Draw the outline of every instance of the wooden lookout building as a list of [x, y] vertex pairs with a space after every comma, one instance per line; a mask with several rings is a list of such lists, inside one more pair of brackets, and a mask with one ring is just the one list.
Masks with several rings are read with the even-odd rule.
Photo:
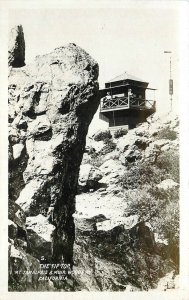
[[146, 99], [146, 90], [151, 90], [155, 91], [157, 89], [149, 88], [148, 87], [149, 82], [145, 82], [136, 77], [129, 74], [126, 72], [105, 83], [105, 88], [100, 90], [101, 95], [100, 108], [100, 119], [107, 121], [110, 129], [128, 126], [129, 129], [136, 127], [137, 124], [146, 121], [147, 117], [156, 111], [156, 104], [155, 100], [150, 99]]

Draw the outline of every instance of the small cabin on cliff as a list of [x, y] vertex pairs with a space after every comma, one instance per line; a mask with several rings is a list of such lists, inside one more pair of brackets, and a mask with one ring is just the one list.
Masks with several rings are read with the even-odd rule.
[[141, 80], [140, 79], [125, 72], [124, 74], [120, 75], [105, 83], [105, 88], [100, 90], [101, 99], [100, 104], [100, 119], [107, 121], [110, 129], [116, 129], [120, 127], [128, 127], [128, 129], [134, 128], [139, 123], [144, 122], [149, 115], [153, 114], [156, 110], [156, 101], [151, 99], [146, 99], [146, 90], [150, 90], [154, 91], [157, 89], [150, 88], [148, 87], [149, 83]]

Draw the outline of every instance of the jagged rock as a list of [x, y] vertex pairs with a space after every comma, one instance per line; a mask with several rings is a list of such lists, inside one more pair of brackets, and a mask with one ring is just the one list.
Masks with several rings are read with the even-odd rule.
[[111, 159], [116, 160], [114, 159], [119, 159], [120, 153], [119, 152], [115, 150], [115, 151], [110, 152], [112, 153], [107, 153], [103, 158], [103, 162], [104, 162]]
[[157, 158], [160, 154], [162, 151], [162, 147], [164, 147], [164, 146], [169, 144], [169, 140], [162, 139], [164, 140], [157, 140], [153, 142], [151, 142], [147, 148], [146, 148], [144, 153], [145, 159], [148, 159], [152, 161], [150, 162], [155, 162]]
[[91, 138], [88, 137], [86, 141], [86, 149], [88, 149], [88, 150], [92, 148], [93, 149], [94, 149], [96, 153], [100, 152], [105, 145], [106, 144], [102, 141], [96, 141]]
[[[101, 184], [106, 186], [110, 184], [112, 185], [116, 185], [118, 182], [120, 177], [123, 176], [123, 175], [125, 171], [125, 166], [123, 166], [119, 160], [113, 160], [112, 158], [107, 160], [99, 167], [99, 168], [103, 175], [103, 178], [98, 182]], [[114, 186], [114, 190], [116, 187], [117, 186]]]
[[10, 244], [9, 249], [9, 283], [8, 281], [9, 287], [9, 291], [44, 291], [53, 290], [52, 285], [50, 285], [48, 281], [41, 281], [39, 280], [41, 268], [40, 267], [40, 262], [22, 249], [18, 247], [17, 249], [14, 245]]
[[[121, 162], [124, 164], [130, 163], [134, 162], [142, 157], [141, 153], [136, 146], [132, 146], [134, 147], [130, 147], [127, 151], [125, 151], [124, 155], [121, 156]], [[124, 160], [123, 158], [124, 156]]]
[[8, 58], [8, 62], [9, 66], [16, 67], [14, 68], [23, 67], [25, 64], [25, 43], [23, 29], [21, 25], [14, 27], [11, 31], [9, 41], [9, 49], [8, 54], [9, 52]]
[[25, 223], [26, 219], [25, 213], [24, 212], [18, 204], [17, 204], [13, 201], [9, 200], [9, 204], [8, 215], [9, 220], [10, 220], [18, 226], [24, 230], [26, 229]]
[[31, 217], [27, 217], [26, 222], [28, 241], [30, 244], [30, 251], [33, 256], [38, 258], [39, 260], [44, 255], [45, 259], [49, 259], [52, 257], [53, 245], [53, 235], [55, 230], [55, 226], [49, 223], [49, 221], [43, 215], [39, 214], [38, 216]]
[[134, 143], [134, 145], [136, 145], [139, 149], [144, 150], [146, 149], [150, 142], [150, 140], [144, 137], [140, 138], [137, 138]]
[[145, 137], [149, 139], [150, 138], [149, 131], [149, 125], [146, 121], [145, 123], [143, 123], [135, 129], [134, 130], [134, 131], [136, 135], [141, 137]]
[[85, 188], [91, 189], [95, 189], [96, 188], [99, 181], [102, 177], [102, 174], [99, 169], [89, 164], [84, 164], [80, 166], [79, 183], [80, 187]]
[[117, 226], [124, 225], [122, 226], [126, 229], [130, 229], [138, 223], [138, 221], [139, 217], [136, 215], [132, 215], [134, 216], [125, 217], [121, 217], [114, 219], [107, 220], [99, 222], [96, 223], [97, 230], [109, 231], [110, 230]]
[[18, 228], [17, 226], [13, 221], [9, 220], [8, 221], [8, 234], [9, 238], [14, 240], [16, 237], [18, 232]]
[[14, 159], [18, 159], [21, 155], [24, 148], [24, 145], [20, 143], [19, 144], [15, 144], [13, 147], [13, 157]]
[[[17, 225], [9, 219], [9, 229], [8, 227], [9, 239], [8, 251], [9, 257], [9, 282], [8, 280], [9, 287], [9, 291], [41, 291], [54, 290], [53, 284], [48, 281], [40, 281], [40, 274], [41, 270], [39, 261], [28, 253], [27, 234], [25, 230], [22, 229], [25, 225], [21, 228], [23, 217], [20, 212], [22, 211], [18, 209], [15, 214], [14, 219], [19, 225]], [[12, 205], [15, 211], [18, 205], [14, 204], [16, 205]], [[13, 218], [13, 211], [12, 209], [10, 217]]]
[[[9, 282], [11, 282], [11, 286], [10, 289], [15, 289], [13, 288], [17, 286], [19, 290], [20, 289], [22, 285], [22, 283], [16, 283], [17, 279], [19, 280], [19, 269], [17, 263], [19, 257], [22, 261], [22, 256], [21, 252], [27, 250], [27, 235], [25, 223], [26, 218], [24, 213], [22, 209], [15, 202], [11, 201], [9, 201], [9, 214], [8, 226], [9, 248]], [[23, 271], [24, 270], [21, 270], [21, 274]], [[22, 277], [24, 275], [23, 274], [20, 276]], [[17, 270], [15, 268], [16, 266]]]
[[[42, 201], [43, 197], [42, 196], [44, 188], [44, 183], [43, 179], [35, 179], [30, 181], [29, 182], [24, 188], [21, 192], [20, 195], [16, 201], [17, 204], [21, 206], [27, 216], [32, 215], [34, 215], [40, 212], [40, 210], [47, 208], [50, 204], [49, 196], [44, 204]], [[40, 204], [39, 202], [37, 206], [36, 200], [39, 199], [40, 196]]]
[[44, 139], [45, 132], [47, 134], [49, 131], [51, 134], [49, 134], [49, 139], [51, 139], [52, 135], [51, 130], [51, 125], [49, 120], [47, 116], [45, 115], [41, 115], [43, 116], [37, 116], [36, 119], [30, 122], [29, 121], [28, 128], [28, 133], [30, 134], [37, 139], [40, 139], [40, 136], [43, 136], [43, 141]]
[[[11, 184], [14, 188], [10, 195], [21, 207], [29, 217], [41, 214], [46, 215], [50, 205], [54, 207], [52, 224], [57, 228], [53, 242], [53, 260], [72, 264], [74, 233], [73, 215], [75, 208], [75, 195], [77, 190], [79, 170], [85, 147], [85, 143], [88, 127], [99, 104], [98, 81], [98, 65], [85, 51], [74, 44], [69, 44], [66, 46], [57, 48], [51, 53], [36, 58], [33, 64], [20, 68], [11, 68], [9, 76], [9, 120], [11, 129], [10, 148], [10, 153], [14, 152], [11, 147], [22, 141], [27, 154], [24, 159], [23, 168], [18, 170], [14, 164], [10, 165]], [[22, 183], [17, 192], [15, 184], [18, 177]], [[22, 162], [22, 153], [20, 158]]]
[[167, 144], [165, 145], [161, 148], [162, 152], [165, 152], [170, 150], [170, 144]]
[[164, 180], [159, 184], [156, 186], [160, 189], [168, 190], [174, 188], [175, 188], [179, 186], [180, 185], [171, 179], [167, 179], [165, 180]]
[[23, 173], [26, 167], [28, 159], [28, 154], [26, 153], [26, 149], [25, 144], [21, 137], [15, 142], [24, 146], [19, 147], [19, 152], [16, 153], [16, 159], [13, 158], [14, 152], [15, 140], [12, 135], [11, 137], [10, 135], [9, 144], [9, 198], [14, 201], [19, 197], [20, 193], [24, 187], [25, 183], [23, 179]]
[[21, 239], [17, 238], [16, 241], [16, 245], [22, 249], [23, 250], [27, 251], [27, 249], [28, 245], [26, 241], [20, 238]]
[[161, 140], [157, 140], [153, 142], [152, 142], [150, 146], [152, 147], [161, 148], [169, 143], [169, 140], [165, 139], [159, 139]]
[[108, 159], [110, 160], [105, 161], [100, 167], [99, 169], [106, 175], [108, 175], [113, 173], [122, 174], [120, 173], [124, 172], [125, 168], [123, 167], [119, 161], [116, 161], [112, 159]]
[[139, 137], [134, 134], [130, 132], [128, 134], [123, 136], [124, 137], [119, 138], [117, 142], [116, 149], [122, 153], [123, 152], [127, 150], [131, 145], [135, 144], [136, 141], [139, 140]]
[[[82, 275], [77, 277], [78, 288], [76, 285], [76, 290], [97, 291], [124, 291], [126, 287], [125, 280], [127, 278], [127, 274], [125, 270], [115, 263], [110, 261], [93, 256], [93, 255], [90, 251], [87, 255], [83, 255], [82, 266], [78, 267], [77, 260], [74, 269], [74, 273]], [[77, 250], [79, 253], [82, 252], [82, 248], [78, 246]]]
[[88, 218], [84, 218], [83, 216], [76, 214], [74, 214], [75, 222], [76, 227], [83, 232], [89, 232], [95, 230], [93, 229], [97, 229], [96, 224], [99, 222], [103, 222], [108, 219], [102, 214], [93, 216], [94, 217]]
[[[102, 228], [98, 230], [98, 219], [92, 218], [91, 221], [91, 226], [86, 228], [80, 225], [82, 221], [80, 217], [79, 225], [76, 221], [76, 240], [74, 246], [74, 254], [75, 264], [74, 269], [76, 273], [80, 270], [82, 274], [78, 280], [80, 287], [91, 290], [101, 290], [105, 291], [110, 290], [126, 290], [128, 285], [132, 285], [134, 284], [133, 289], [137, 288], [141, 290], [147, 290], [155, 287], [159, 277], [159, 272], [165, 275], [167, 270], [171, 270], [169, 263], [156, 254], [156, 245], [153, 233], [149, 227], [143, 222], [137, 222], [137, 219], [126, 228], [122, 225], [118, 225], [109, 230]], [[91, 280], [86, 281], [86, 273]], [[108, 221], [102, 219], [102, 223]], [[153, 268], [153, 274], [150, 272]], [[82, 222], [86, 222], [84, 218]], [[87, 252], [85, 249], [87, 246]]]
[[80, 217], [88, 219], [96, 216], [103, 215], [108, 219], [114, 219], [114, 220], [118, 219], [123, 216], [125, 209], [126, 211], [127, 205], [126, 200], [116, 195], [111, 195], [111, 198], [109, 194], [102, 197], [101, 196], [98, 192], [98, 191], [95, 193], [84, 193], [76, 196], [76, 213], [74, 214], [74, 218], [80, 218]]

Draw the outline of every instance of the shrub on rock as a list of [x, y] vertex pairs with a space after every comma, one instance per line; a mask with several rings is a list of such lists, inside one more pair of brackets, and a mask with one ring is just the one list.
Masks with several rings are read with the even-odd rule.
[[104, 141], [104, 142], [112, 138], [112, 135], [110, 131], [108, 130], [104, 131], [101, 131], [94, 136], [94, 140], [97, 141]]

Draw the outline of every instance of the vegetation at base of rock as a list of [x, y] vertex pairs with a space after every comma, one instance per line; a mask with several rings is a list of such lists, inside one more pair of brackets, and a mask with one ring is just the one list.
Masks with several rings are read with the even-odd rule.
[[[101, 150], [97, 153], [94, 148], [90, 148], [88, 152], [88, 157], [83, 160], [83, 163], [88, 163], [96, 167], [98, 167], [102, 165], [103, 164], [103, 160], [106, 154], [110, 153], [116, 149], [116, 144], [112, 137], [113, 136], [109, 136], [109, 131], [106, 132], [108, 132], [106, 136], [106, 133], [103, 138], [104, 145]], [[102, 131], [101, 133], [97, 133], [99, 134], [103, 133]], [[98, 140], [101, 141], [101, 140], [102, 139]]]
[[114, 143], [112, 139], [105, 139], [104, 141], [105, 145], [99, 153], [99, 155], [105, 155], [113, 151], [113, 149], [114, 151], [116, 147], [116, 143]]
[[158, 157], [156, 162], [156, 166], [163, 172], [166, 172], [168, 178], [168, 176], [179, 184], [180, 179], [179, 166], [179, 155], [178, 151], [171, 150], [161, 153]]
[[159, 139], [168, 139], [172, 141], [177, 139], [177, 134], [174, 130], [170, 129], [167, 125], [167, 127], [162, 129], [158, 132], [157, 137]]
[[108, 130], [104, 131], [101, 131], [94, 135], [94, 140], [97, 141], [102, 141], [106, 142], [105, 141], [107, 142], [107, 140], [112, 139], [112, 135], [110, 131]]
[[122, 129], [117, 129], [119, 130], [115, 131], [114, 136], [114, 138], [118, 138], [123, 136], [127, 134], [128, 132], [128, 130], [126, 129], [120, 128]]
[[94, 152], [86, 159], [85, 158], [85, 163], [89, 163], [94, 166], [96, 167], [100, 167], [103, 163], [103, 158], [104, 160], [105, 155], [115, 150], [116, 146], [116, 142], [115, 144], [112, 139], [108, 139], [110, 140], [106, 140], [106, 142], [104, 146], [98, 153]]
[[179, 156], [178, 152], [170, 150], [172, 151], [167, 151], [162, 153], [158, 155], [156, 160], [153, 164], [149, 161], [142, 161], [144, 162], [139, 161], [132, 163], [128, 166], [127, 170], [124, 175], [120, 179], [120, 183], [124, 189], [133, 189], [138, 188], [146, 184], [153, 186], [168, 178], [170, 178], [179, 183]]
[[128, 170], [120, 179], [120, 183], [124, 189], [135, 189], [139, 188], [145, 184], [150, 184], [148, 185], [152, 186], [159, 183], [166, 178], [167, 174], [166, 175], [165, 171], [161, 170], [154, 165], [138, 162], [136, 162], [131, 165]]
[[98, 153], [93, 153], [86, 161], [85, 159], [85, 163], [89, 163], [94, 166], [96, 167], [100, 167], [102, 165], [103, 161], [103, 159], [104, 155], [98, 155]]
[[125, 192], [125, 200], [127, 201], [128, 205], [127, 209], [125, 213], [126, 216], [138, 214], [140, 220], [143, 221], [149, 222], [154, 229], [157, 234], [168, 241], [169, 248], [172, 252], [175, 248], [177, 250], [177, 254], [171, 255], [171, 251], [170, 254], [171, 257], [174, 261], [175, 265], [178, 271], [178, 260], [179, 230], [179, 193], [178, 189], [174, 189], [165, 191], [165, 190], [153, 187], [147, 185], [141, 189], [129, 190]]
[[124, 175], [120, 179], [120, 183], [125, 191], [125, 200], [128, 204], [126, 216], [138, 214], [141, 220], [149, 221], [158, 235], [163, 237], [163, 239], [167, 239], [169, 244], [170, 254], [175, 263], [176, 268], [178, 271], [179, 258], [178, 246], [179, 244], [179, 191], [177, 187], [171, 189], [165, 190], [159, 188], [156, 186], [166, 179], [171, 179], [178, 183], [179, 183], [179, 156], [178, 151], [170, 150], [171, 151], [161, 152], [153, 164], [151, 162], [144, 161], [142, 162], [138, 161], [129, 165], [127, 170]]

